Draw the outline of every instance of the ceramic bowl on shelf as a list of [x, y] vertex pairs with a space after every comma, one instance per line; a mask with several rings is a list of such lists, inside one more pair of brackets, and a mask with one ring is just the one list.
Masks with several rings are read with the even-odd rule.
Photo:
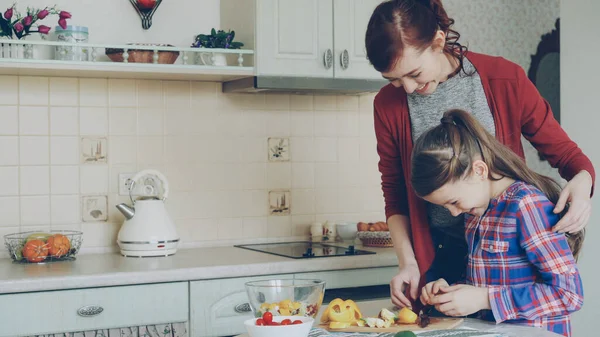
[[262, 280], [247, 282], [245, 286], [249, 301], [250, 306], [255, 317], [261, 317], [267, 311], [271, 312], [274, 316], [296, 316], [315, 317], [321, 306], [323, 299], [325, 288], [325, 282], [321, 280], [299, 279], [273, 279], [271, 280]]
[[[163, 44], [131, 44], [132, 48], [127, 50], [129, 63], [154, 63], [154, 50], [135, 49], [135, 45], [140, 46], [175, 47], [173, 45]], [[174, 51], [158, 50], [158, 55], [157, 64], [174, 64], [179, 55], [179, 51]], [[113, 62], [123, 62], [124, 60], [123, 54], [125, 49], [119, 48], [106, 48], [105, 53]]]
[[273, 319], [274, 322], [281, 323], [283, 320], [287, 319], [291, 321], [299, 320], [303, 322], [299, 324], [281, 325], [257, 325], [256, 322], [259, 318], [254, 318], [246, 320], [244, 324], [247, 332], [250, 337], [307, 337], [314, 323], [314, 318], [310, 317], [282, 316], [275, 316]]
[[81, 246], [83, 233], [79, 231], [65, 230], [42, 231], [29, 231], [4, 235], [5, 244], [10, 256], [15, 263], [41, 263], [59, 261], [74, 260]]

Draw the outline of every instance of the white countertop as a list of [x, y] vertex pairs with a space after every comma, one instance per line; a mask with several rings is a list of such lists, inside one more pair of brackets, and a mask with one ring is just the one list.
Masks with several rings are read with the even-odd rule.
[[0, 259], [0, 294], [66, 289], [139, 284], [210, 279], [333, 270], [396, 266], [397, 260], [393, 249], [364, 247], [357, 245], [356, 249], [363, 249], [377, 252], [371, 255], [324, 257], [306, 259], [295, 259], [257, 252], [235, 247], [221, 247], [186, 249], [179, 249], [175, 255], [167, 257], [138, 258], [124, 257], [117, 253], [79, 255], [75, 261], [66, 261], [41, 264], [17, 264], [8, 259]]

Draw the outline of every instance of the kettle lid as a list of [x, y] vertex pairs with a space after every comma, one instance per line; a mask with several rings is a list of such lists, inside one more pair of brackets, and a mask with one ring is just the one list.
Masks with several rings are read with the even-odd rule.
[[150, 170], [144, 170], [137, 173], [131, 178], [132, 181], [129, 186], [129, 194], [133, 202], [132, 194], [139, 196], [138, 200], [164, 200], [168, 197], [169, 187], [166, 177], [160, 171], [148, 169]]

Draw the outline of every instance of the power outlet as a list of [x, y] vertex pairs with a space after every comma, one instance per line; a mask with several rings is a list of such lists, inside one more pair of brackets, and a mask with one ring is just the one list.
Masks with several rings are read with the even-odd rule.
[[122, 196], [128, 196], [129, 194], [129, 189], [132, 181], [131, 179], [134, 175], [136, 173], [121, 173], [122, 174], [119, 174], [118, 184], [119, 182], [118, 189], [118, 194]]

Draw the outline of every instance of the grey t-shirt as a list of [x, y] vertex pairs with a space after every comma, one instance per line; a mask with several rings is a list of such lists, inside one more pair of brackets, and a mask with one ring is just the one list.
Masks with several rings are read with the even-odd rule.
[[[493, 117], [489, 108], [480, 77], [472, 63], [465, 57], [463, 62], [465, 72], [461, 71], [456, 75], [444, 82], [439, 84], [435, 92], [430, 95], [420, 95], [416, 93], [408, 94], [408, 104], [411, 123], [412, 137], [414, 141], [426, 131], [438, 125], [445, 111], [457, 108], [471, 113], [485, 128], [489, 132], [495, 135], [495, 127]], [[443, 207], [427, 203], [427, 211], [430, 226], [439, 230], [451, 236], [464, 239], [465, 234], [463, 216], [453, 217], [448, 210]]]

